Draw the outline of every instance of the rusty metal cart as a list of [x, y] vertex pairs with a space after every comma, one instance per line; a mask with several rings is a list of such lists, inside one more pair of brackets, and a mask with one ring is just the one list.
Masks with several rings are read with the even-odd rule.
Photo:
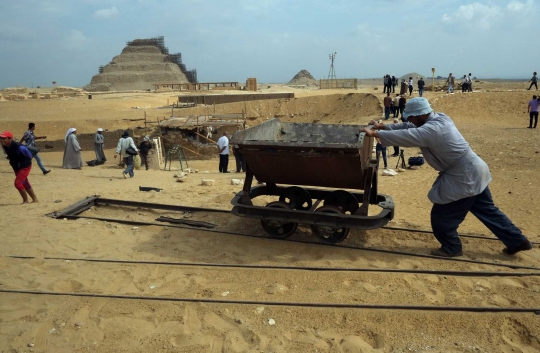
[[[231, 137], [230, 144], [234, 146], [235, 153], [241, 153], [247, 165], [244, 187], [232, 200], [234, 214], [239, 216], [259, 218], [265, 231], [271, 236], [277, 238], [284, 238], [293, 234], [296, 230], [299, 223], [309, 224], [313, 233], [324, 243], [337, 243], [345, 239], [349, 233], [350, 228], [365, 229], [375, 229], [386, 225], [393, 217], [394, 204], [389, 196], [377, 193], [377, 160], [372, 159], [373, 138], [358, 133], [359, 125], [295, 123], [285, 123], [276, 118], [262, 124], [236, 133]], [[254, 206], [252, 200], [265, 195], [279, 197], [279, 200], [268, 203], [266, 207]], [[382, 211], [376, 215], [368, 215], [369, 204], [379, 206]], [[253, 186], [253, 176], [263, 185]]]

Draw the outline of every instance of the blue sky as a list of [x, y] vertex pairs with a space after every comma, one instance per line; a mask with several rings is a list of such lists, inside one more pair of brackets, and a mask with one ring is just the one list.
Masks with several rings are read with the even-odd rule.
[[51, 86], [52, 80], [61, 85], [80, 87], [88, 84], [100, 65], [105, 65], [125, 47], [126, 42], [139, 38], [164, 36], [166, 45], [171, 53], [181, 52], [184, 64], [190, 69], [196, 68], [200, 82], [230, 81], [244, 82], [249, 77], [257, 77], [259, 82], [287, 82], [302, 69], [306, 69], [317, 79], [327, 77], [330, 65], [329, 54], [337, 51], [335, 65], [337, 78], [355, 78], [380, 77], [386, 73], [398, 76], [411, 72], [429, 75], [433, 66], [442, 77], [451, 72], [457, 77], [472, 71], [474, 76], [488, 78], [530, 78], [533, 71], [540, 71], [539, 39], [540, 0], [469, 1], [463, 0], [171, 0], [0, 0], [0, 88], [16, 86]]

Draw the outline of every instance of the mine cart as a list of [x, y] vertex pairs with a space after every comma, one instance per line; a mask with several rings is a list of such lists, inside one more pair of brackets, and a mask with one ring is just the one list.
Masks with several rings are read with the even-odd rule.
[[[232, 200], [234, 215], [259, 218], [265, 231], [272, 237], [284, 238], [294, 233], [299, 223], [308, 224], [321, 241], [327, 243], [337, 243], [347, 238], [350, 228], [365, 229], [374, 229], [386, 225], [393, 217], [394, 206], [391, 197], [377, 193], [377, 160], [372, 158], [373, 138], [358, 133], [360, 125], [294, 123], [285, 123], [276, 118], [262, 124], [236, 133], [231, 138], [230, 144], [234, 147], [235, 152], [242, 155], [247, 164], [244, 188]], [[254, 206], [252, 200], [261, 196], [275, 196], [276, 200], [264, 206]], [[368, 215], [368, 209], [370, 204], [379, 206], [381, 211], [376, 215]], [[252, 187], [254, 176], [259, 185]]]

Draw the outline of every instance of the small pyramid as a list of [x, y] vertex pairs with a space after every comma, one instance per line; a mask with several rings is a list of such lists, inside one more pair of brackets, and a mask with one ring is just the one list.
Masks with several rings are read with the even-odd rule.
[[314, 86], [318, 86], [318, 83], [316, 79], [306, 70], [302, 70], [294, 76], [288, 83], [288, 85], [299, 85]]

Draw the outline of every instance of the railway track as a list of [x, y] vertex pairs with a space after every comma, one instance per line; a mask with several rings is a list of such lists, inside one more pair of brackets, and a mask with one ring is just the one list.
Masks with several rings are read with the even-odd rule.
[[[277, 239], [264, 236], [214, 229], [196, 228], [197, 231], [223, 236], [228, 235], [267, 239], [267, 240], [307, 244], [314, 247], [327, 246], [355, 251], [369, 251], [409, 257], [420, 257], [439, 261], [462, 262], [508, 269], [504, 271], [472, 271], [420, 269], [376, 268], [297, 266], [263, 265], [160, 261], [82, 258], [72, 257], [39, 257], [5, 254], [4, 257], [18, 261], [69, 261], [95, 265], [124, 266], [148, 266], [197, 269], [201, 271], [221, 270], [226, 271], [267, 271], [265, 273], [280, 272], [281, 278], [286, 271], [302, 271], [317, 274], [314, 276], [324, 276], [328, 273], [333, 273], [333, 276], [353, 275], [358, 276], [402, 276], [406, 274], [414, 276], [431, 275], [453, 278], [471, 277], [479, 279], [487, 279], [495, 277], [502, 277], [511, 279], [540, 277], [540, 267], [526, 266], [513, 263], [504, 263], [466, 259], [444, 258], [429, 255], [384, 249], [345, 245], [333, 245], [294, 239]], [[173, 302], [194, 302], [216, 304], [257, 305], [307, 307], [364, 309], [432, 311], [490, 312], [529, 313], [540, 314], [540, 307], [499, 306], [417, 305], [375, 303], [342, 303], [329, 301], [323, 302], [309, 302], [290, 300], [265, 300], [183, 297], [167, 295], [128, 295], [113, 293], [76, 292], [21, 288], [12, 288], [7, 281], [0, 288], [0, 293], [7, 295], [17, 294], [39, 296], [92, 297], [125, 300], [143, 300]], [[85, 216], [74, 214], [62, 214], [56, 218], [87, 219], [128, 224], [166, 226], [172, 228], [195, 229], [191, 226], [164, 224], [160, 223]], [[193, 207], [178, 206], [184, 211], [230, 213], [226, 210], [212, 209], [201, 209]], [[384, 227], [390, 231], [410, 232], [428, 234], [430, 231], [402, 228]], [[485, 240], [489, 241], [497, 239], [473, 235], [463, 234], [460, 236], [470, 238], [474, 241]], [[127, 201], [122, 201], [121, 207], [144, 207], [141, 202], [134, 205]], [[514, 270], [530, 270], [518, 272]]]

